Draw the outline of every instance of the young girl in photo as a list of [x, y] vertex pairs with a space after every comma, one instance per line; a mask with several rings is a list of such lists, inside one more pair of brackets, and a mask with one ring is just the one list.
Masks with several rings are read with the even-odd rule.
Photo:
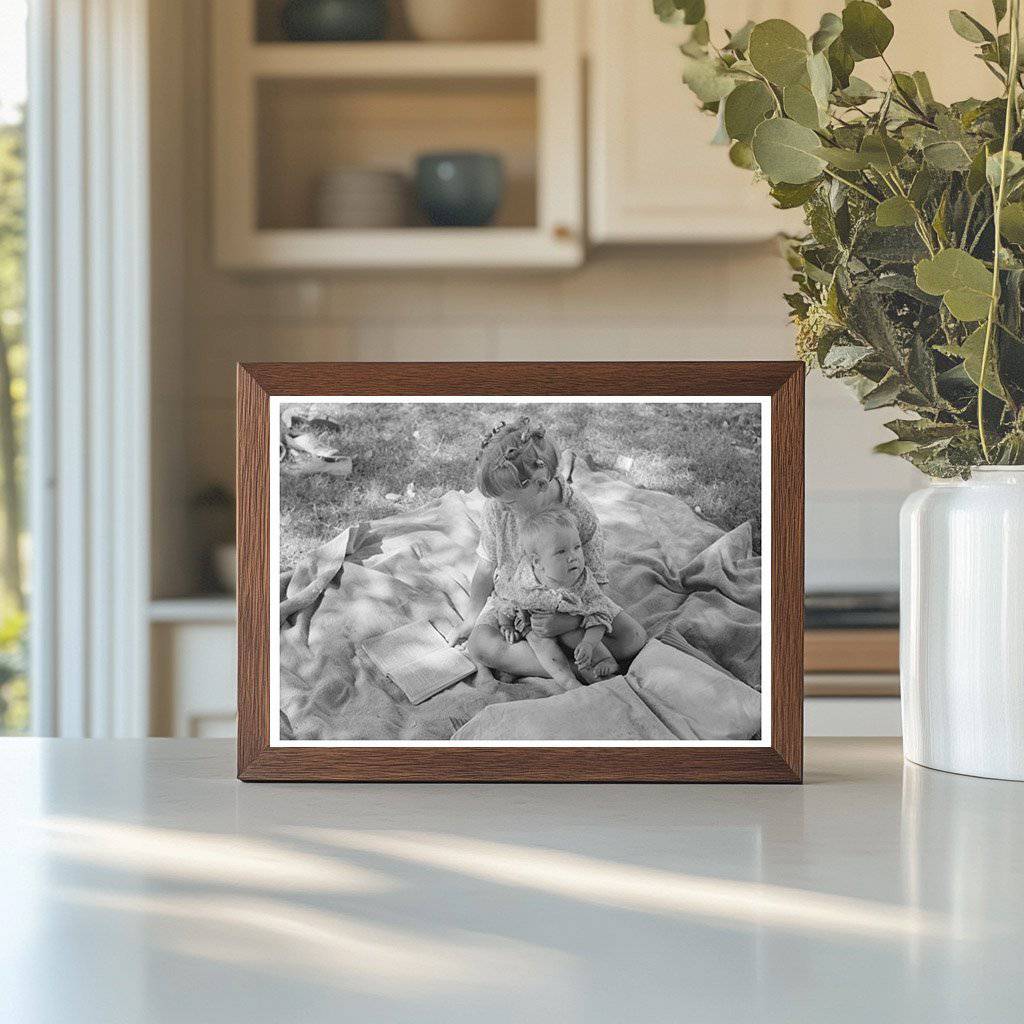
[[[469, 656], [486, 667], [519, 676], [551, 676], [527, 641], [518, 639], [498, 620], [499, 608], [515, 601], [515, 575], [523, 556], [518, 530], [522, 518], [553, 509], [563, 509], [573, 518], [578, 532], [584, 564], [596, 586], [603, 589], [608, 583], [600, 526], [591, 504], [557, 473], [559, 454], [543, 426], [523, 417], [511, 424], [501, 423], [483, 440], [477, 462], [476, 483], [486, 498], [476, 568], [471, 585], [470, 604], [464, 621], [449, 640], [454, 646], [466, 642]], [[620, 608], [601, 641], [619, 664], [629, 662], [647, 640], [641, 625]], [[554, 611], [531, 614], [531, 628], [538, 637], [554, 638], [582, 628], [583, 615]]]
[[[525, 639], [549, 675], [564, 686], [574, 686], [576, 673], [587, 683], [610, 677], [618, 672], [618, 665], [602, 642], [621, 609], [602, 592], [584, 561], [582, 543], [576, 521], [568, 510], [557, 506], [522, 519], [519, 524], [520, 541], [524, 555], [513, 577], [511, 599], [497, 602], [500, 631], [508, 642]], [[534, 615], [554, 612], [581, 617], [580, 626], [555, 638], [539, 635], [531, 628]], [[572, 653], [572, 665], [566, 650]]]

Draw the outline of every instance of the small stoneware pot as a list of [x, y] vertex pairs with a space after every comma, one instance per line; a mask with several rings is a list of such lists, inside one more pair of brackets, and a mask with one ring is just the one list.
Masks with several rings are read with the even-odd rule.
[[383, 38], [387, 25], [387, 0], [288, 0], [281, 12], [281, 23], [285, 35], [289, 40], [306, 42], [367, 41]]
[[527, 0], [404, 0], [405, 15], [416, 39], [428, 41], [475, 41], [522, 40], [534, 37], [535, 6]]
[[406, 223], [408, 211], [408, 182], [405, 176], [397, 172], [360, 167], [339, 167], [325, 174], [320, 181], [315, 196], [315, 217], [317, 226], [327, 228], [353, 229], [364, 228], [398, 228]]
[[504, 189], [504, 172], [502, 158], [495, 154], [476, 152], [441, 152], [424, 154], [417, 160], [416, 175], [416, 189], [420, 207], [434, 226], [475, 227], [487, 225], [492, 221], [502, 200]]

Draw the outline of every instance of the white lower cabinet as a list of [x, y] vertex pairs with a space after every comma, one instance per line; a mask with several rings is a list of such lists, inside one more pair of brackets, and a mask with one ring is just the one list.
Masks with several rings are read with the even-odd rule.
[[880, 737], [901, 735], [900, 701], [898, 697], [831, 697], [807, 697], [804, 703], [804, 724], [806, 736], [835, 737], [848, 737], [867, 736]]
[[152, 710], [151, 731], [152, 735], [185, 738], [234, 737], [236, 730], [236, 631], [234, 622], [208, 621], [154, 622], [151, 633], [152, 681]]

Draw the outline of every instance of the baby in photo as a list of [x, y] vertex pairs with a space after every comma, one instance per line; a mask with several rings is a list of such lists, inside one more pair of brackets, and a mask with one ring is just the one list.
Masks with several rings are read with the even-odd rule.
[[[498, 605], [498, 621], [503, 636], [510, 644], [524, 637], [540, 663], [555, 680], [565, 685], [575, 684], [575, 677], [563, 645], [571, 649], [575, 666], [581, 677], [588, 682], [610, 677], [618, 671], [617, 662], [602, 642], [621, 609], [603, 593], [586, 565], [578, 525], [572, 513], [557, 507], [528, 516], [520, 523], [519, 536], [523, 557], [513, 577], [510, 594]], [[580, 625], [556, 637], [541, 636], [530, 628], [531, 614], [554, 612], [580, 617]]]

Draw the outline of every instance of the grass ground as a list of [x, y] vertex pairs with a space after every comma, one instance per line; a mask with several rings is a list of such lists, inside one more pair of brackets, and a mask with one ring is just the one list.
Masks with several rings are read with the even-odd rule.
[[319, 438], [354, 459], [353, 475], [347, 480], [320, 474], [299, 474], [286, 462], [281, 473], [281, 566], [291, 567], [301, 556], [354, 523], [414, 508], [452, 489], [472, 490], [475, 459], [481, 437], [497, 422], [526, 414], [545, 425], [556, 446], [587, 456], [594, 468], [613, 468], [620, 455], [634, 459], [625, 476], [636, 486], [664, 491], [679, 496], [711, 522], [727, 530], [752, 519], [758, 551], [760, 543], [760, 408], [750, 404], [696, 404], [548, 403], [528, 406], [485, 404], [318, 404], [289, 407], [305, 417], [334, 420], [339, 430], [320, 429]]

